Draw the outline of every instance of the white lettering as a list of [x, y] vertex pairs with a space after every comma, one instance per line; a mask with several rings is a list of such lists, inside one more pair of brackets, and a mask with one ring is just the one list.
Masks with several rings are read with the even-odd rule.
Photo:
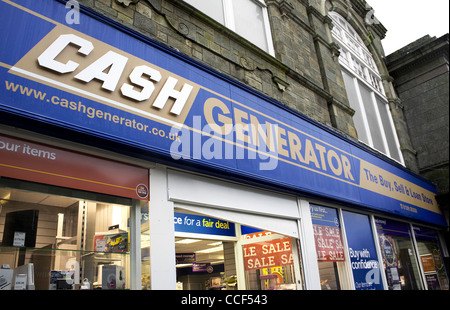
[[[108, 51], [108, 52], [75, 76], [75, 78], [81, 80], [85, 82], [89, 82], [95, 78], [99, 80], [103, 81], [102, 88], [106, 89], [110, 91], [114, 91], [125, 67], [128, 60], [128, 58], [112, 51]], [[108, 71], [107, 73], [104, 71]]]
[[[135, 90], [132, 85], [125, 83], [121, 86], [121, 91], [124, 96], [131, 98], [138, 101], [143, 101], [149, 99], [153, 92], [155, 88], [154, 84], [150, 81], [158, 82], [161, 80], [161, 76], [160, 72], [147, 66], [144, 65], [135, 67], [129, 77], [130, 81], [134, 84], [143, 88], [140, 92]], [[143, 78], [142, 75], [146, 75], [150, 78]]]
[[42, 66], [60, 73], [65, 73], [72, 72], [80, 65], [73, 61], [69, 61], [65, 64], [55, 60], [55, 59], [69, 44], [73, 44], [80, 47], [77, 52], [87, 56], [94, 48], [92, 43], [77, 36], [72, 34], [65, 34], [58, 37], [38, 58], [38, 63]]
[[176, 90], [175, 91], [175, 87], [178, 82], [178, 80], [170, 76], [165, 83], [163, 87], [158, 96], [152, 106], [159, 109], [163, 109], [167, 102], [169, 98], [174, 98], [175, 102], [170, 112], [176, 115], [180, 115], [182, 110], [184, 107], [190, 94], [194, 87], [185, 83], [180, 92]]

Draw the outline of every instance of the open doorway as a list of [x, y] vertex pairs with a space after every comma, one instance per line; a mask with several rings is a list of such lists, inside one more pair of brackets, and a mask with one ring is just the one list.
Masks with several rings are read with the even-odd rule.
[[230, 290], [241, 289], [264, 290], [285, 290], [298, 289], [301, 282], [295, 279], [300, 279], [300, 265], [298, 245], [297, 239], [260, 228], [245, 226], [235, 222], [228, 222], [225, 217], [220, 219], [184, 209], [177, 209], [175, 213], [175, 237], [177, 288], [181, 290]]
[[186, 238], [177, 237], [175, 240], [177, 264], [177, 288], [185, 290], [231, 290], [235, 288], [236, 281], [232, 281], [236, 274], [234, 250], [234, 242], [217, 240]]

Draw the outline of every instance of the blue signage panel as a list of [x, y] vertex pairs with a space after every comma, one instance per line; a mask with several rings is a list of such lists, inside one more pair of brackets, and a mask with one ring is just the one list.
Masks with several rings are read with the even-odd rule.
[[375, 221], [378, 233], [381, 234], [395, 235], [410, 238], [411, 236], [410, 228], [408, 224], [403, 222], [394, 221], [389, 219], [375, 218]]
[[321, 206], [311, 204], [310, 207], [312, 222], [315, 225], [319, 225], [331, 227], [335, 227], [339, 228], [341, 226], [340, 225], [338, 217], [337, 209]]
[[415, 236], [415, 238], [420, 239], [430, 240], [439, 241], [439, 237], [436, 231], [428, 228], [415, 226], [413, 228]]
[[355, 287], [356, 290], [382, 290], [383, 286], [381, 278], [381, 274], [372, 231], [369, 216], [346, 211], [343, 211], [343, 216], [350, 260]]
[[314, 123], [278, 106], [274, 101], [207, 69], [180, 55], [165, 49], [149, 40], [133, 36], [89, 15], [80, 13], [79, 23], [68, 24], [66, 18], [71, 9], [56, 1], [36, 0], [5, 0], [0, 3], [0, 44], [0, 110], [127, 145], [151, 155], [155, 154], [186, 163], [196, 163], [208, 169], [221, 170], [295, 191], [317, 195], [443, 226], [447, 224], [435, 200], [436, 188], [432, 184], [369, 153]]
[[181, 232], [201, 234], [214, 235], [234, 237], [235, 235], [235, 227], [234, 223], [210, 217], [194, 215], [175, 212], [174, 217], [175, 232]]

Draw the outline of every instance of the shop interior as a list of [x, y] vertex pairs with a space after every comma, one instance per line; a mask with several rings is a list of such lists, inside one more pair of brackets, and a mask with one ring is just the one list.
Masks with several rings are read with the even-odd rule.
[[[273, 264], [269, 267], [262, 266], [272, 259], [276, 261], [276, 252], [281, 250], [277, 240], [281, 240], [285, 243], [291, 243], [290, 238], [285, 236], [254, 228], [246, 227], [251, 233], [242, 232], [241, 225], [233, 224], [243, 233], [235, 237], [223, 237], [200, 234], [199, 235], [176, 232], [175, 244], [177, 263], [177, 289], [182, 290], [238, 290], [238, 269], [241, 268], [241, 274], [245, 276], [245, 288], [253, 290], [287, 290], [296, 289], [294, 268], [292, 260], [286, 259], [285, 264]], [[254, 243], [261, 247], [265, 246], [266, 252], [257, 252], [256, 248], [251, 250], [249, 249]], [[236, 259], [239, 254], [243, 254], [244, 260], [243, 266], [237, 266]], [[252, 257], [253, 261], [249, 263], [245, 258], [245, 253], [249, 253], [253, 250]], [[288, 255], [294, 253], [290, 247], [285, 251], [286, 258], [293, 257]], [[200, 214], [183, 210], [176, 210], [203, 216]], [[261, 268], [254, 267], [259, 263]]]
[[64, 289], [129, 289], [129, 223], [130, 199], [126, 199], [33, 183], [7, 179], [3, 178], [0, 182], [0, 272], [3, 285], [1, 289], [55, 290]]
[[211, 290], [234, 289], [236, 283], [232, 277], [235, 273], [234, 242], [229, 242], [217, 240], [184, 238], [176, 238], [175, 241], [177, 257], [177, 288], [181, 290]]

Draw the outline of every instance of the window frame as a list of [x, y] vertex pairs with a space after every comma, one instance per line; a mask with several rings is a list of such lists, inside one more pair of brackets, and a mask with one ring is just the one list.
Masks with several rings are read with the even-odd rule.
[[[236, 30], [236, 24], [234, 16], [234, 11], [233, 4], [232, 0], [221, 0], [222, 4], [222, 8], [224, 17], [224, 21], [223, 25], [259, 48], [272, 56], [276, 55], [274, 50], [273, 41], [267, 7], [263, 0], [245, 0], [250, 1], [257, 5], [261, 7], [262, 11], [263, 19], [264, 34], [267, 45], [267, 49], [259, 46], [252, 42], [252, 40], [244, 37]], [[187, 1], [188, 0], [183, 0], [188, 4], [194, 6]], [[195, 7], [197, 9], [202, 12], [201, 8]], [[218, 22], [222, 24], [219, 20]]]
[[[353, 86], [357, 95], [357, 104], [361, 112], [361, 119], [367, 139], [367, 141], [359, 140], [359, 141], [384, 154], [393, 160], [404, 166], [404, 159], [400, 148], [400, 144], [391, 112], [390, 112], [388, 100], [383, 86], [382, 79], [378, 71], [372, 55], [351, 25], [341, 16], [335, 12], [329, 12], [329, 15], [333, 21], [332, 37], [340, 47], [339, 63], [342, 70], [352, 78], [353, 82]], [[396, 150], [398, 154], [398, 159], [391, 154], [385, 127], [378, 105], [378, 100], [384, 105], [388, 119], [386, 121], [392, 132]], [[368, 117], [366, 110], [371, 109], [375, 111], [375, 119], [381, 134], [382, 144], [377, 148], [374, 143], [374, 132], [369, 124]], [[369, 89], [370, 93], [370, 102], [364, 102], [361, 93], [360, 83]], [[381, 146], [384, 150], [380, 149]]]

